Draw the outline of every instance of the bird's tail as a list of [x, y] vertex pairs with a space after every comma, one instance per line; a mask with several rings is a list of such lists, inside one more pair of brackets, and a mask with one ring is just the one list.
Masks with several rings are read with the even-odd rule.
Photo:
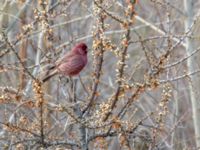
[[47, 66], [42, 70], [44, 70], [42, 74], [41, 73], [41, 78], [39, 78], [43, 81], [41, 82], [45, 82], [55, 75], [57, 74], [57, 70], [55, 66]]
[[55, 71], [51, 72], [42, 78], [42, 82], [46, 82], [48, 80], [52, 77], [56, 75], [57, 74], [57, 70], [53, 70]]

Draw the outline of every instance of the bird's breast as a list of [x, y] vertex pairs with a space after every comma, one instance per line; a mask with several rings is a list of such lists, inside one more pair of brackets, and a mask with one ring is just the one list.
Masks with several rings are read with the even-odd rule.
[[86, 65], [88, 61], [87, 56], [88, 55], [82, 57], [82, 58], [85, 65]]

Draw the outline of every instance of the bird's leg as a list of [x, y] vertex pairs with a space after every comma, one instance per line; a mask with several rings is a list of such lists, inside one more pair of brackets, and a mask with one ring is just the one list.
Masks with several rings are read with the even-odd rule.
[[75, 104], [76, 100], [76, 81], [77, 83], [76, 79], [74, 79], [71, 77], [69, 77], [70, 91], [72, 99], [72, 100]]
[[67, 77], [63, 77], [63, 75], [59, 75], [59, 81], [63, 83], [64, 86], [70, 82], [69, 78]]

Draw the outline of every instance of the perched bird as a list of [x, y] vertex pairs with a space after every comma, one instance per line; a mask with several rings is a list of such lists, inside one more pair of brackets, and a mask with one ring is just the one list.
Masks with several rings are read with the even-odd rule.
[[69, 52], [65, 54], [62, 58], [55, 62], [55, 65], [54, 65], [50, 67], [45, 70], [45, 74], [43, 78], [42, 76], [42, 81], [45, 82], [49, 79], [55, 75], [60, 74], [67, 76], [74, 76], [79, 74], [82, 69], [86, 66], [87, 62], [87, 45], [84, 43], [79, 43]]

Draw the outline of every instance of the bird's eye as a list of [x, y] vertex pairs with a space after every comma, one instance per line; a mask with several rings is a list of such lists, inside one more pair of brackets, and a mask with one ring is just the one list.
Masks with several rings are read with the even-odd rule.
[[81, 50], [83, 54], [87, 54], [87, 49], [86, 48], [82, 48], [82, 50]]
[[79, 53], [83, 55], [87, 53], [87, 50], [83, 49], [79, 49]]

